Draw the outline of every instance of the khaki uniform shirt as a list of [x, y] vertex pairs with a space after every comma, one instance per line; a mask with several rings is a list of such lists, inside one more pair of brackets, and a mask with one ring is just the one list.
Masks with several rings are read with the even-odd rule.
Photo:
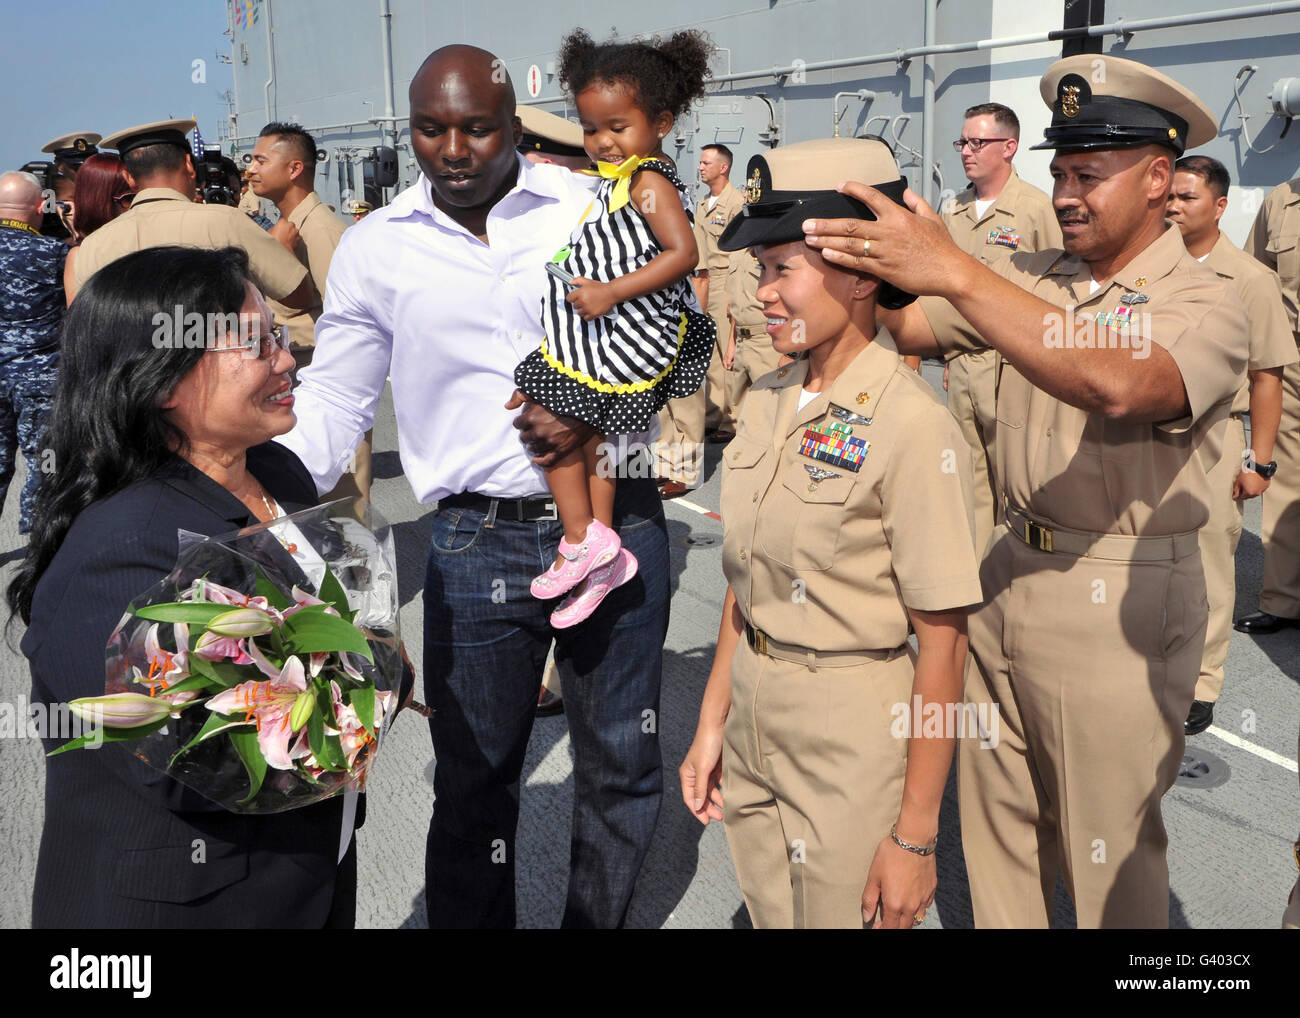
[[766, 323], [766, 316], [762, 304], [757, 300], [756, 293], [761, 272], [761, 267], [756, 257], [747, 249], [730, 252], [726, 280], [726, 292], [731, 316], [738, 327], [748, 329], [762, 329]]
[[287, 327], [291, 343], [295, 347], [314, 347], [314, 327], [323, 309], [323, 299], [330, 262], [347, 225], [312, 191], [287, 217], [299, 229], [299, 238], [295, 252], [299, 262], [308, 268], [315, 290], [313, 300], [308, 308], [301, 310], [290, 309], [274, 300], [268, 301], [277, 325]]
[[[1006, 259], [1014, 252], [1030, 252], [1062, 248], [1062, 237], [1051, 198], [1040, 189], [1023, 181], [1014, 169], [998, 197], [978, 216], [974, 186], [969, 187], [958, 193], [940, 214], [957, 247], [988, 266]], [[958, 355], [961, 351], [950, 351], [945, 360]]]
[[[1297, 361], [1297, 349], [1283, 303], [1277, 276], [1234, 245], [1224, 234], [1220, 233], [1218, 240], [1202, 263], [1215, 271], [1218, 276], [1234, 286], [1249, 321], [1249, 348], [1248, 371], [1256, 371], [1286, 366]], [[1249, 411], [1250, 387], [1248, 381], [1238, 393], [1232, 407], [1234, 414]]]
[[1273, 189], [1266, 197], [1245, 244], [1244, 250], [1276, 272], [1280, 280], [1285, 305], [1291, 327], [1300, 343], [1300, 177]]
[[[893, 649], [905, 642], [910, 628], [907, 610], [943, 611], [982, 601], [973, 525], [970, 453], [954, 421], [926, 383], [889, 346], [873, 341], [826, 390], [798, 411], [807, 364], [802, 360], [757, 380], [743, 404], [736, 436], [725, 449], [721, 507], [724, 526], [724, 572], [747, 621], [777, 641], [823, 652]], [[817, 427], [824, 435], [835, 425], [851, 429], [850, 438], [867, 442], [857, 468], [807, 455], [806, 430]]]
[[[699, 256], [697, 271], [708, 270], [711, 276], [719, 277], [726, 272], [728, 264], [728, 253], [719, 249], [718, 240], [733, 217], [740, 212], [744, 204], [743, 196], [729, 181], [710, 210], [709, 203], [711, 196], [704, 199], [697, 205], [694, 227]], [[710, 303], [714, 303], [711, 295]]]
[[[1187, 253], [1177, 228], [1167, 223], [1165, 233], [1090, 297], [1091, 270], [1084, 261], [1058, 250], [1015, 255], [992, 268], [1022, 288], [1057, 307], [1073, 306], [1073, 332], [1068, 313], [1044, 325], [1044, 342], [1060, 346], [1077, 334], [1133, 345], [1136, 358], [1150, 340], [1160, 344], [1173, 358], [1182, 375], [1191, 410], [1190, 417], [1158, 424], [1111, 420], [1080, 410], [1032, 386], [1013, 366], [1004, 361], [997, 402], [997, 477], [1010, 503], [1040, 521], [1088, 533], [1150, 537], [1197, 531], [1208, 520], [1210, 491], [1205, 472], [1195, 454], [1204, 441], [1219, 445], [1211, 430], [1224, 418], [1242, 385], [1248, 353], [1247, 320], [1236, 292]], [[977, 333], [946, 300], [923, 297], [921, 303], [941, 348], [971, 350], [985, 346]], [[1095, 325], [1095, 316], [1113, 316], [1129, 307], [1151, 318], [1121, 332]], [[1218, 462], [1219, 447], [1202, 449], [1205, 462]], [[1147, 301], [1124, 305], [1120, 297], [1138, 293]]]
[[80, 245], [75, 267], [75, 282], [78, 292], [93, 274], [105, 265], [126, 255], [148, 248], [169, 245], [181, 245], [213, 250], [229, 246], [241, 248], [248, 254], [252, 281], [269, 298], [283, 298], [293, 293], [305, 277], [307, 272], [287, 250], [245, 214], [232, 207], [194, 203], [180, 193], [168, 188], [147, 188], [137, 194], [130, 209], [89, 236]]

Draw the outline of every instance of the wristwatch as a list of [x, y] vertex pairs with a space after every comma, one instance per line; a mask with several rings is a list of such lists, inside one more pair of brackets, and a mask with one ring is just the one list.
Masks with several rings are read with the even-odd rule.
[[1261, 464], [1256, 461], [1253, 449], [1247, 449], [1243, 454], [1243, 470], [1252, 470], [1267, 481], [1272, 478], [1276, 472], [1278, 466], [1275, 460], [1265, 464]]

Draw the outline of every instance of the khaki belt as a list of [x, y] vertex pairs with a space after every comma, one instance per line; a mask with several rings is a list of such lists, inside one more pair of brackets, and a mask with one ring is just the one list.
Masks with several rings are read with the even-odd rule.
[[1044, 525], [1034, 520], [1016, 507], [1008, 504], [1005, 508], [1005, 522], [1008, 530], [1026, 544], [1043, 551], [1085, 557], [1123, 561], [1173, 561], [1191, 554], [1198, 549], [1198, 536], [1195, 531], [1181, 534], [1156, 537], [1142, 537], [1093, 534]]
[[755, 652], [775, 659], [803, 665], [814, 671], [820, 666], [827, 667], [844, 667], [889, 660], [904, 652], [905, 646], [886, 650], [840, 651], [824, 652], [778, 642], [746, 622], [744, 627], [747, 642]]

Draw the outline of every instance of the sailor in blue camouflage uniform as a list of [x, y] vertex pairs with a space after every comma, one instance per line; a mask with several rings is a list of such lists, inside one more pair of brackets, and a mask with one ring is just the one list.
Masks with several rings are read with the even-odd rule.
[[29, 469], [20, 502], [20, 534], [30, 531], [32, 509], [43, 466], [41, 455], [45, 422], [54, 389], [59, 357], [58, 339], [65, 303], [63, 276], [68, 247], [60, 240], [38, 234], [43, 202], [40, 182], [29, 173], [11, 172], [0, 176], [0, 508], [14, 473], [17, 447], [21, 447]]

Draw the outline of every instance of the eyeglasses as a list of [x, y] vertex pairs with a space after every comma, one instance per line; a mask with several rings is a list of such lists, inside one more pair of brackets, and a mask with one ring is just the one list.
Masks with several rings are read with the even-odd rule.
[[968, 145], [973, 153], [977, 153], [986, 145], [995, 142], [1002, 142], [1012, 139], [1003, 137], [1005, 138], [960, 138], [952, 143], [954, 151], [959, 153]]
[[[290, 345], [288, 330], [282, 326], [274, 326], [269, 332], [258, 337], [257, 355], [258, 359], [267, 360], [273, 359], [279, 350], [289, 351]], [[238, 351], [251, 353], [254, 348], [251, 343], [244, 344], [237, 341], [235, 345], [214, 348], [214, 352], [225, 352]]]

